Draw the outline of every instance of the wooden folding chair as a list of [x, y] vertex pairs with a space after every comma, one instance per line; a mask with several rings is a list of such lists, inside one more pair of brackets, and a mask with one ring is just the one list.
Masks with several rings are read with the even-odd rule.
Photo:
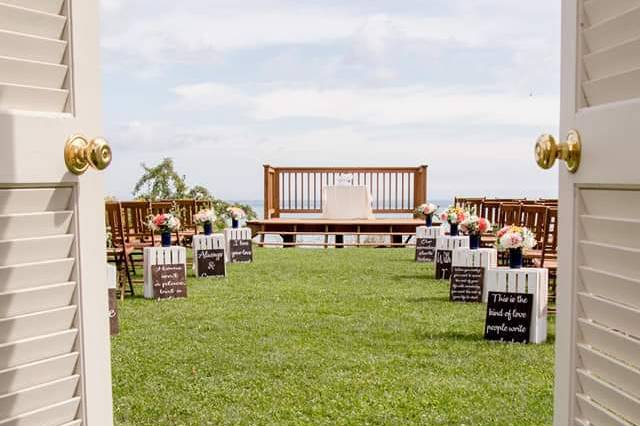
[[175, 200], [175, 206], [179, 211], [182, 227], [180, 233], [182, 237], [182, 242], [185, 246], [190, 244], [194, 235], [198, 233], [197, 225], [194, 218], [195, 214], [202, 209], [198, 209], [197, 206], [196, 200], [182, 199], [180, 200]]
[[499, 227], [509, 226], [512, 225], [521, 226], [522, 222], [522, 204], [518, 203], [505, 202], [500, 204], [500, 212], [499, 219], [498, 223]]
[[550, 302], [555, 302], [557, 282], [557, 261], [558, 231], [557, 224], [558, 210], [555, 206], [548, 208], [545, 229], [546, 227], [546, 235], [543, 244], [540, 258], [534, 259], [533, 262], [534, 266], [548, 269], [549, 273], [549, 298]]
[[106, 202], [105, 206], [106, 224], [111, 234], [111, 239], [112, 247], [107, 248], [107, 257], [108, 261], [115, 263], [120, 279], [120, 296], [122, 301], [126, 290], [122, 275], [124, 275], [128, 283], [130, 295], [134, 295], [134, 289], [131, 276], [129, 264], [129, 256], [133, 251], [133, 247], [129, 246], [125, 243], [125, 236], [122, 218], [122, 209], [119, 202]]
[[127, 201], [125, 202], [120, 202], [124, 227], [125, 237], [125, 244], [132, 247], [133, 251], [129, 255], [130, 264], [135, 275], [135, 266], [136, 260], [142, 261], [143, 257], [143, 251], [144, 247], [151, 247], [155, 245], [155, 241], [153, 233], [147, 225], [147, 222], [151, 213], [149, 201]]
[[547, 224], [548, 207], [540, 205], [532, 205], [526, 204], [522, 206], [522, 225], [530, 230], [534, 235], [537, 243], [535, 247], [524, 252], [525, 261], [530, 264], [533, 259], [541, 257], [544, 249], [544, 245], [547, 234], [546, 228]]

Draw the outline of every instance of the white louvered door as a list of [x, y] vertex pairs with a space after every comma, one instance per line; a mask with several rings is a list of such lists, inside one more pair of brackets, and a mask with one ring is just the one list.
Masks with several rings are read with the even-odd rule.
[[576, 129], [582, 138], [582, 162], [576, 174], [569, 174], [561, 163], [560, 179], [558, 308], [556, 350], [555, 425], [640, 425], [640, 56], [640, 0], [563, 0], [562, 85], [561, 131], [565, 136], [570, 129]]
[[97, 0], [0, 0], [0, 426], [112, 425], [110, 352], [105, 275], [103, 182], [100, 174], [91, 170], [79, 177], [68, 172], [63, 155], [66, 139], [75, 134], [84, 134], [90, 139], [101, 135], [100, 86]]

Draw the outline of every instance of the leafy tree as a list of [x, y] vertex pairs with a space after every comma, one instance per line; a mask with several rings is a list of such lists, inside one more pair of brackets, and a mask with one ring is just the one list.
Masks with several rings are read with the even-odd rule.
[[256, 212], [249, 205], [243, 204], [231, 203], [215, 198], [205, 186], [197, 185], [189, 188], [185, 181], [185, 177], [178, 174], [175, 170], [172, 158], [166, 158], [155, 167], [149, 167], [142, 163], [142, 166], [145, 172], [136, 184], [133, 191], [133, 196], [139, 199], [155, 200], [162, 199], [166, 200], [181, 199], [211, 200], [215, 212], [217, 217], [215, 228], [219, 229], [223, 229], [231, 218], [227, 210], [230, 206], [240, 207], [245, 211], [249, 220], [257, 218]]
[[135, 185], [133, 192], [133, 196], [138, 199], [156, 200], [159, 199], [174, 199], [185, 198], [188, 188], [185, 182], [184, 176], [180, 176], [175, 170], [172, 158], [165, 158], [157, 166], [149, 167], [143, 162], [141, 165], [145, 172]]

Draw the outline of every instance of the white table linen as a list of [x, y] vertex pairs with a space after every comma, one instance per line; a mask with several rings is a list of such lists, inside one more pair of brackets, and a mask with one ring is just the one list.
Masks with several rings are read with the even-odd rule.
[[371, 205], [372, 203], [372, 198], [366, 186], [328, 186], [323, 188], [322, 193], [322, 207], [323, 213], [322, 217], [325, 219], [343, 219], [347, 220], [360, 219], [374, 219]]

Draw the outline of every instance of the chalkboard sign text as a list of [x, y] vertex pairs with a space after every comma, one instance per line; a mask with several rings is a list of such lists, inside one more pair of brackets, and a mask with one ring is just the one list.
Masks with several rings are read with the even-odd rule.
[[435, 262], [436, 246], [436, 238], [416, 238], [416, 262], [426, 263], [427, 262]]
[[452, 267], [450, 293], [450, 300], [454, 302], [481, 302], [484, 283], [484, 267], [464, 267], [457, 266]]
[[230, 248], [229, 255], [231, 263], [247, 263], [252, 262], [253, 258], [252, 245], [252, 241], [249, 239], [242, 240], [230, 240]]
[[452, 254], [452, 250], [437, 250], [436, 255], [436, 268], [435, 277], [436, 279], [447, 280], [449, 279], [451, 274]]
[[497, 292], [489, 292], [488, 298], [487, 311], [485, 326], [485, 339], [508, 342], [529, 343], [532, 308], [533, 304], [533, 294]]
[[198, 277], [204, 278], [213, 276], [220, 277], [224, 277], [226, 274], [224, 249], [204, 249], [196, 251], [197, 265]]
[[165, 264], [163, 265], [152, 265], [151, 270], [154, 299], [187, 298], [187, 290], [185, 278], [185, 264]]

